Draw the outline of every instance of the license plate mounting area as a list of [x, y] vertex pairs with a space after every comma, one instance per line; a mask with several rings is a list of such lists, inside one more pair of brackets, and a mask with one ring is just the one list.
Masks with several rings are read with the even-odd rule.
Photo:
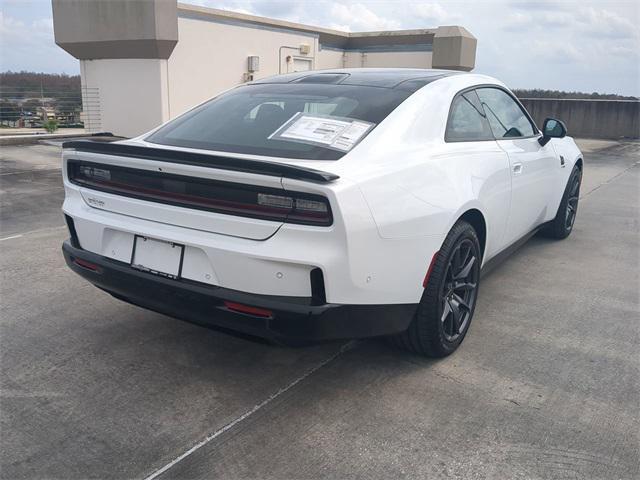
[[131, 267], [139, 270], [174, 279], [179, 278], [184, 254], [184, 245], [178, 244], [171, 242], [155, 239], [139, 235], [135, 235], [131, 263]]

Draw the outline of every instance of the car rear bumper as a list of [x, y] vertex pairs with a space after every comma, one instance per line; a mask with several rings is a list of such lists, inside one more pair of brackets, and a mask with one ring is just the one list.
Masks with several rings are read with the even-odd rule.
[[[324, 340], [381, 336], [402, 332], [409, 326], [416, 309], [416, 304], [363, 305], [325, 304], [314, 304], [310, 297], [290, 297], [253, 294], [204, 284], [184, 279], [172, 279], [134, 269], [129, 265], [73, 246], [69, 241], [65, 241], [62, 248], [66, 263], [75, 272], [99, 288], [129, 303], [180, 319], [203, 325], [219, 327], [275, 340]], [[242, 313], [229, 309], [225, 301], [269, 311], [268, 316]]]

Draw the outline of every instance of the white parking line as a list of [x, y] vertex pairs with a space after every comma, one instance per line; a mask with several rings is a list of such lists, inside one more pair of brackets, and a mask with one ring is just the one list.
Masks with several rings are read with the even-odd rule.
[[17, 171], [0, 173], [0, 176], [17, 175], [28, 173], [37, 172], [56, 170], [60, 170], [61, 167], [58, 165], [50, 165], [47, 164], [43, 165], [36, 165], [35, 168], [28, 170], [21, 170]]
[[282, 388], [254, 407], [221, 428], [217, 430], [173, 460], [151, 474], [144, 479], [146, 480], [153, 480], [172, 467], [236, 425], [267, 405], [278, 397], [292, 388], [318, 370], [333, 361], [343, 353], [353, 348], [359, 341], [350, 341], [342, 346], [339, 351], [306, 372], [301, 376], [294, 380], [285, 387]]
[[14, 235], [5, 237], [4, 238], [0, 238], [0, 242], [2, 241], [19, 238], [28, 235], [36, 233], [38, 233], [51, 230], [55, 230], [63, 228], [66, 228], [65, 224], [60, 226], [43, 228], [30, 231], [19, 234]]
[[0, 238], [0, 241], [3, 241], [12, 239], [19, 238], [23, 236], [23, 234], [20, 234], [11, 236], [8, 237]]

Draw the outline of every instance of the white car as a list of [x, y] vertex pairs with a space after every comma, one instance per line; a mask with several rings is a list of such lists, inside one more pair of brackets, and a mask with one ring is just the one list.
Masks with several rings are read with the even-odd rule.
[[557, 239], [569, 236], [576, 214], [584, 158], [560, 121], [547, 118], [541, 133], [524, 108], [502, 83], [485, 75], [438, 70], [400, 69], [345, 69], [287, 74], [235, 87], [141, 137], [112, 143], [73, 141], [64, 144], [64, 211], [71, 237], [62, 247], [68, 266], [88, 281], [124, 301], [182, 319], [287, 342], [390, 335], [401, 346], [424, 355], [443, 356], [455, 351], [467, 333], [476, 305], [481, 272], [498, 256], [539, 230]]

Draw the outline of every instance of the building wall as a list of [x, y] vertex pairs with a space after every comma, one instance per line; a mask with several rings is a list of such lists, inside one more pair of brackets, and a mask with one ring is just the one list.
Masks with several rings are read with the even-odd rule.
[[362, 67], [363, 61], [363, 56], [361, 52], [351, 51], [345, 51], [344, 54], [344, 68], [358, 68]]
[[378, 67], [401, 68], [407, 67], [414, 68], [432, 68], [432, 52], [428, 51], [417, 51], [413, 52], [391, 51], [382, 52], [366, 51], [347, 51], [332, 49], [322, 49], [317, 53], [316, 69], [343, 68], [356, 68], [367, 67], [374, 68]]
[[[305, 69], [320, 69], [362, 67], [402, 67], [431, 68], [433, 54], [427, 51], [409, 52], [363, 52], [323, 49], [319, 44], [318, 35], [283, 29], [252, 25], [241, 22], [224, 21], [196, 13], [178, 10], [179, 40], [168, 60], [169, 98], [170, 117], [172, 118], [218, 94], [223, 91], [246, 81], [247, 57], [255, 54], [260, 60], [260, 69], [253, 74], [254, 79]], [[310, 45], [310, 51], [305, 56], [299, 53], [300, 44]], [[292, 62], [285, 62], [288, 56], [292, 57]]]
[[432, 64], [432, 52], [419, 51], [417, 52], [365, 52], [363, 59], [363, 67], [405, 67], [410, 66], [413, 68], [431, 68]]
[[[167, 60], [161, 59], [101, 59], [97, 60], [80, 60], [82, 87], [96, 89], [99, 106], [99, 129], [123, 136], [136, 136], [155, 127], [159, 124], [169, 119]], [[96, 106], [84, 105], [85, 111]]]
[[321, 49], [317, 54], [317, 58], [316, 63], [317, 69], [345, 68], [344, 61], [344, 52], [340, 50]]
[[[255, 80], [293, 70], [293, 63], [287, 64], [285, 60], [288, 55], [310, 59], [312, 68], [317, 68], [317, 36], [274, 29], [259, 28], [179, 16], [178, 20], [179, 32], [179, 41], [168, 61], [169, 93], [170, 116], [174, 117], [223, 91], [246, 81], [244, 76], [247, 71], [247, 56], [256, 55], [260, 58], [260, 69], [254, 75]], [[300, 55], [297, 48], [302, 44], [307, 44], [311, 47], [308, 55]]]

